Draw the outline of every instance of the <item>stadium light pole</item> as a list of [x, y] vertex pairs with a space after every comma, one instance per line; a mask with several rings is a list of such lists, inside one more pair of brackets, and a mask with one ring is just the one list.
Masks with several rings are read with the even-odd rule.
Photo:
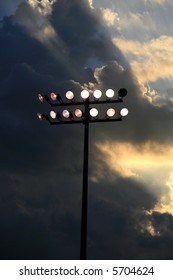
[[106, 100], [102, 100], [102, 92], [99, 90], [95, 90], [93, 93], [93, 101], [91, 98], [89, 91], [85, 89], [81, 91], [81, 95], [82, 101], [76, 101], [73, 91], [66, 91], [66, 100], [64, 101], [60, 95], [53, 92], [49, 95], [38, 94], [38, 99], [42, 102], [47, 101], [51, 107], [71, 107], [82, 106], [83, 110], [79, 109], [75, 109], [74, 114], [70, 111], [65, 108], [61, 113], [51, 110], [49, 115], [46, 113], [36, 113], [39, 120], [45, 119], [52, 125], [75, 124], [79, 124], [79, 123], [84, 125], [84, 139], [83, 162], [83, 175], [82, 198], [81, 225], [80, 253], [80, 260], [87, 260], [87, 230], [88, 198], [88, 168], [89, 134], [89, 124], [92, 123], [109, 122], [122, 121], [122, 118], [128, 114], [128, 109], [124, 108], [120, 110], [117, 116], [115, 108], [109, 108], [106, 113], [106, 117], [102, 118], [98, 118], [98, 110], [95, 108], [90, 108], [91, 105], [99, 105], [106, 104], [123, 103], [123, 98], [127, 95], [127, 91], [125, 88], [121, 88], [118, 92], [118, 97], [114, 100], [114, 90], [110, 89], [106, 90]]

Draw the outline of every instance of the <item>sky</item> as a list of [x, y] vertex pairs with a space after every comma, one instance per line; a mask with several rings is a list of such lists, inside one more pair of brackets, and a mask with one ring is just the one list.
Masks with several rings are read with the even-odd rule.
[[92, 91], [100, 88], [104, 93], [109, 87], [117, 91], [121, 88], [126, 88], [128, 92], [123, 103], [116, 106], [117, 111], [126, 106], [130, 114], [120, 122], [90, 124], [89, 159], [89, 174], [87, 258], [92, 260], [101, 259], [173, 259], [173, 231], [173, 128], [172, 124], [173, 112], [173, 35], [172, 22], [173, 4], [172, 0], [55, 0], [50, 1], [22, 0], [2, 0], [0, 4], [0, 55], [1, 59], [0, 72], [0, 226], [0, 259], [79, 259], [80, 245], [80, 235], [84, 128], [82, 124], [66, 126], [52, 126], [45, 121], [40, 122], [37, 118], [37, 112], [50, 112], [50, 106], [38, 102], [37, 93], [47, 94], [58, 92], [63, 98], [67, 90], [72, 90], [78, 98], [83, 88]]

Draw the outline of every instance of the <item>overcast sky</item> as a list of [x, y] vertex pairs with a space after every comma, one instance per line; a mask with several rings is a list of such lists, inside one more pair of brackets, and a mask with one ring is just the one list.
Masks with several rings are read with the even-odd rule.
[[0, 259], [79, 259], [80, 240], [81, 204], [83, 154], [83, 136], [84, 128], [82, 124], [67, 126], [50, 126], [46, 121], [40, 122], [37, 118], [37, 112], [49, 112], [49, 106], [38, 102], [37, 93], [49, 94], [58, 91], [63, 98], [67, 90], [72, 90], [79, 98], [81, 90], [85, 88], [91, 91], [98, 88], [104, 92], [110, 87], [117, 91], [123, 87], [129, 92], [123, 104], [116, 106], [117, 111], [124, 107], [129, 108], [129, 115], [120, 122], [97, 124], [90, 124], [89, 168], [88, 241], [87, 245], [88, 259], [173, 259], [173, 148], [172, 144], [173, 134], [172, 120], [173, 116], [173, 33], [172, 24], [173, 4], [172, 0], [55, 0], [49, 1], [23, 0], [1, 0], [0, 9], [0, 56], [1, 60], [0, 73], [0, 253]]

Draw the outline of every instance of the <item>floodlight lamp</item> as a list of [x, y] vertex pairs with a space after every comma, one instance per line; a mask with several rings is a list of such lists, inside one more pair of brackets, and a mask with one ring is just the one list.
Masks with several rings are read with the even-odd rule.
[[107, 117], [113, 117], [115, 114], [115, 109], [111, 108], [108, 109], [106, 115], [107, 113]]
[[89, 92], [86, 90], [82, 90], [81, 92], [81, 96], [83, 99], [87, 99], [89, 96]]
[[67, 91], [66, 94], [66, 98], [69, 100], [73, 100], [74, 98], [74, 93], [71, 91]]
[[40, 102], [43, 102], [44, 100], [44, 96], [42, 94], [38, 94], [38, 98]]
[[50, 95], [50, 96], [53, 101], [56, 101], [57, 99], [57, 93], [56, 95], [53, 91]]
[[121, 88], [118, 92], [119, 97], [121, 97], [121, 98], [126, 96], [127, 94], [127, 90], [125, 88]]
[[123, 118], [124, 117], [128, 115], [128, 109], [127, 108], [123, 108], [122, 110], [121, 108], [120, 114]]
[[82, 118], [83, 114], [83, 113], [80, 109], [76, 109], [75, 112], [74, 112], [76, 117], [78, 118]]
[[102, 94], [103, 93], [99, 90], [95, 90], [93, 94], [96, 99], [97, 99], [101, 98]]
[[44, 120], [43, 119], [43, 114], [39, 113], [37, 113], [37, 116], [40, 121]]
[[98, 116], [98, 110], [96, 108], [92, 108], [91, 110], [90, 108], [90, 113], [91, 117], [95, 118], [96, 117]]
[[68, 118], [70, 117], [70, 112], [67, 110], [63, 110], [62, 113], [63, 117], [67, 119]]
[[112, 98], [114, 95], [114, 90], [113, 89], [109, 89], [106, 91], [106, 95], [108, 98]]
[[50, 110], [50, 115], [52, 119], [56, 119], [57, 114], [56, 113], [56, 112], [52, 110], [51, 112]]

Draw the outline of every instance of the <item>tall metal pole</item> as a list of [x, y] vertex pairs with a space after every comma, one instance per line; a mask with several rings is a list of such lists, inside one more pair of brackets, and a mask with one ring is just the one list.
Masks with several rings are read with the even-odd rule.
[[[128, 108], [123, 108], [120, 112], [118, 117], [112, 119], [110, 118], [114, 116], [115, 112], [107, 113], [108, 118], [104, 118], [98, 119], [90, 118], [89, 109], [89, 105], [100, 104], [105, 104], [109, 103], [111, 104], [123, 102], [123, 97], [127, 96], [127, 91], [124, 87], [118, 91], [118, 99], [106, 101], [102, 100], [98, 100], [90, 101], [88, 97], [84, 102], [78, 101], [80, 102], [64, 102], [60, 96], [53, 93], [53, 97], [45, 95], [45, 97], [38, 93], [38, 97], [41, 103], [45, 99], [52, 107], [59, 106], [77, 106], [75, 105], [84, 106], [85, 111], [84, 114], [81, 114], [82, 120], [77, 120], [73, 118], [73, 114], [66, 110], [67, 114], [62, 114], [65, 119], [69, 118], [70, 120], [64, 121], [60, 114], [51, 110], [50, 115], [53, 120], [51, 120], [49, 116], [45, 113], [44, 114], [38, 113], [37, 115], [40, 121], [44, 118], [52, 125], [72, 124], [79, 123], [84, 123], [84, 143], [83, 166], [83, 175], [82, 198], [82, 202], [81, 225], [81, 229], [80, 252], [80, 260], [87, 260], [87, 226], [88, 190], [88, 162], [89, 140], [89, 123], [102, 122], [107, 122], [122, 121], [122, 117], [126, 116], [128, 113]], [[84, 100], [85, 96], [84, 98], [81, 91], [81, 96]], [[57, 99], [59, 103], [53, 102]], [[75, 114], [76, 118], [79, 118], [79, 116]], [[56, 121], [53, 119], [59, 119]], [[110, 89], [109, 91], [114, 91]], [[87, 94], [89, 97], [89, 92]], [[107, 98], [109, 96], [106, 94]], [[92, 118], [92, 113], [91, 116]], [[52, 114], [53, 111], [53, 115]]]
[[82, 197], [82, 206], [81, 225], [81, 232], [80, 251], [80, 259], [82, 260], [86, 260], [87, 258], [87, 218], [88, 190], [88, 164], [89, 136], [89, 100], [86, 100], [84, 106], [85, 104], [85, 111], [84, 130], [84, 145], [83, 164], [83, 178]]

